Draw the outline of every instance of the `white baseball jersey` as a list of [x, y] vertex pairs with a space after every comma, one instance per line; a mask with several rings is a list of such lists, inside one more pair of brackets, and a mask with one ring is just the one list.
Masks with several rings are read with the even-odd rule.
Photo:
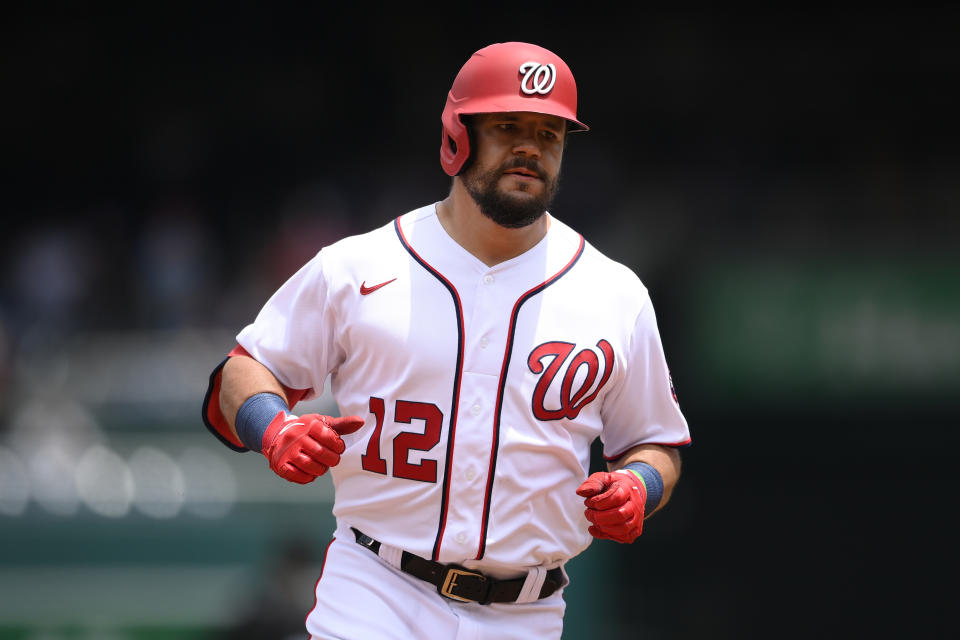
[[557, 566], [585, 549], [591, 541], [582, 500], [574, 491], [588, 476], [591, 442], [601, 437], [605, 456], [612, 460], [642, 442], [682, 447], [690, 442], [688, 427], [675, 399], [651, 301], [643, 284], [630, 269], [607, 258], [561, 221], [551, 217], [547, 234], [536, 246], [517, 257], [489, 268], [452, 239], [440, 225], [434, 204], [409, 212], [381, 228], [328, 245], [275, 292], [252, 323], [238, 334], [238, 343], [289, 387], [308, 391], [306, 398], [321, 393], [328, 374], [341, 415], [366, 416], [364, 428], [343, 437], [347, 448], [332, 473], [338, 531], [350, 525], [385, 543], [440, 562], [454, 562], [498, 576], [535, 566]]

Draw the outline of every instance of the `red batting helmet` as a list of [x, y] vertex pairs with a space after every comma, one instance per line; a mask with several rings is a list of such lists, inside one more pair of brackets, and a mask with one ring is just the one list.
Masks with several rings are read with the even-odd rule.
[[507, 112], [532, 112], [552, 115], [567, 119], [569, 131], [588, 130], [587, 126], [576, 119], [577, 91], [574, 77], [565, 62], [555, 54], [539, 46], [521, 42], [508, 42], [489, 45], [475, 52], [460, 70], [448, 95], [442, 117], [441, 165], [447, 174], [453, 176], [462, 171], [471, 153], [469, 133], [461, 119], [461, 115]]

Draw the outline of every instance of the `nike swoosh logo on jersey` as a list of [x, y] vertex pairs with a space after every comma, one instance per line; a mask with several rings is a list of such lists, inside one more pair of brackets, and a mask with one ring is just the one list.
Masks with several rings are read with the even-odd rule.
[[392, 279], [379, 284], [368, 287], [366, 286], [365, 281], [361, 284], [360, 291], [361, 295], [367, 295], [380, 288], [387, 285], [396, 280], [396, 278]]

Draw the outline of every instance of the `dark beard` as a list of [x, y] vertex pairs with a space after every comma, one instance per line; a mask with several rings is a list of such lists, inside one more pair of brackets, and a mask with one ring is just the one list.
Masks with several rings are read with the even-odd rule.
[[[482, 214], [501, 226], [513, 229], [525, 227], [539, 219], [549, 208], [556, 194], [558, 185], [558, 176], [549, 177], [535, 160], [518, 157], [512, 161], [484, 173], [476, 173], [476, 165], [464, 175], [464, 186], [478, 206]], [[545, 188], [541, 194], [535, 197], [521, 198], [501, 191], [498, 187], [497, 182], [507, 170], [521, 167], [536, 171], [544, 182]]]

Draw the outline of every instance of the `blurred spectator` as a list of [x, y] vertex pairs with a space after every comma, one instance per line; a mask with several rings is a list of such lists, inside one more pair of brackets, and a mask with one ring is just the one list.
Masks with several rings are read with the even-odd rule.
[[77, 224], [42, 224], [30, 230], [20, 242], [14, 242], [8, 300], [4, 301], [4, 313], [10, 336], [16, 346], [28, 351], [49, 345], [74, 331], [80, 321], [83, 302], [90, 293], [96, 264], [93, 246], [89, 237]]
[[205, 218], [191, 201], [174, 201], [162, 205], [153, 212], [143, 227], [139, 238], [135, 269], [138, 279], [132, 285], [137, 298], [138, 326], [147, 329], [165, 329], [195, 326], [210, 306], [215, 306], [218, 276], [216, 272], [218, 243], [210, 235], [204, 224]]
[[281, 284], [315, 255], [321, 248], [357, 231], [357, 225], [352, 223], [348, 201], [336, 185], [320, 182], [305, 185], [293, 190], [277, 211], [275, 219], [271, 221], [274, 234], [267, 238], [264, 247], [264, 264], [271, 291]]

